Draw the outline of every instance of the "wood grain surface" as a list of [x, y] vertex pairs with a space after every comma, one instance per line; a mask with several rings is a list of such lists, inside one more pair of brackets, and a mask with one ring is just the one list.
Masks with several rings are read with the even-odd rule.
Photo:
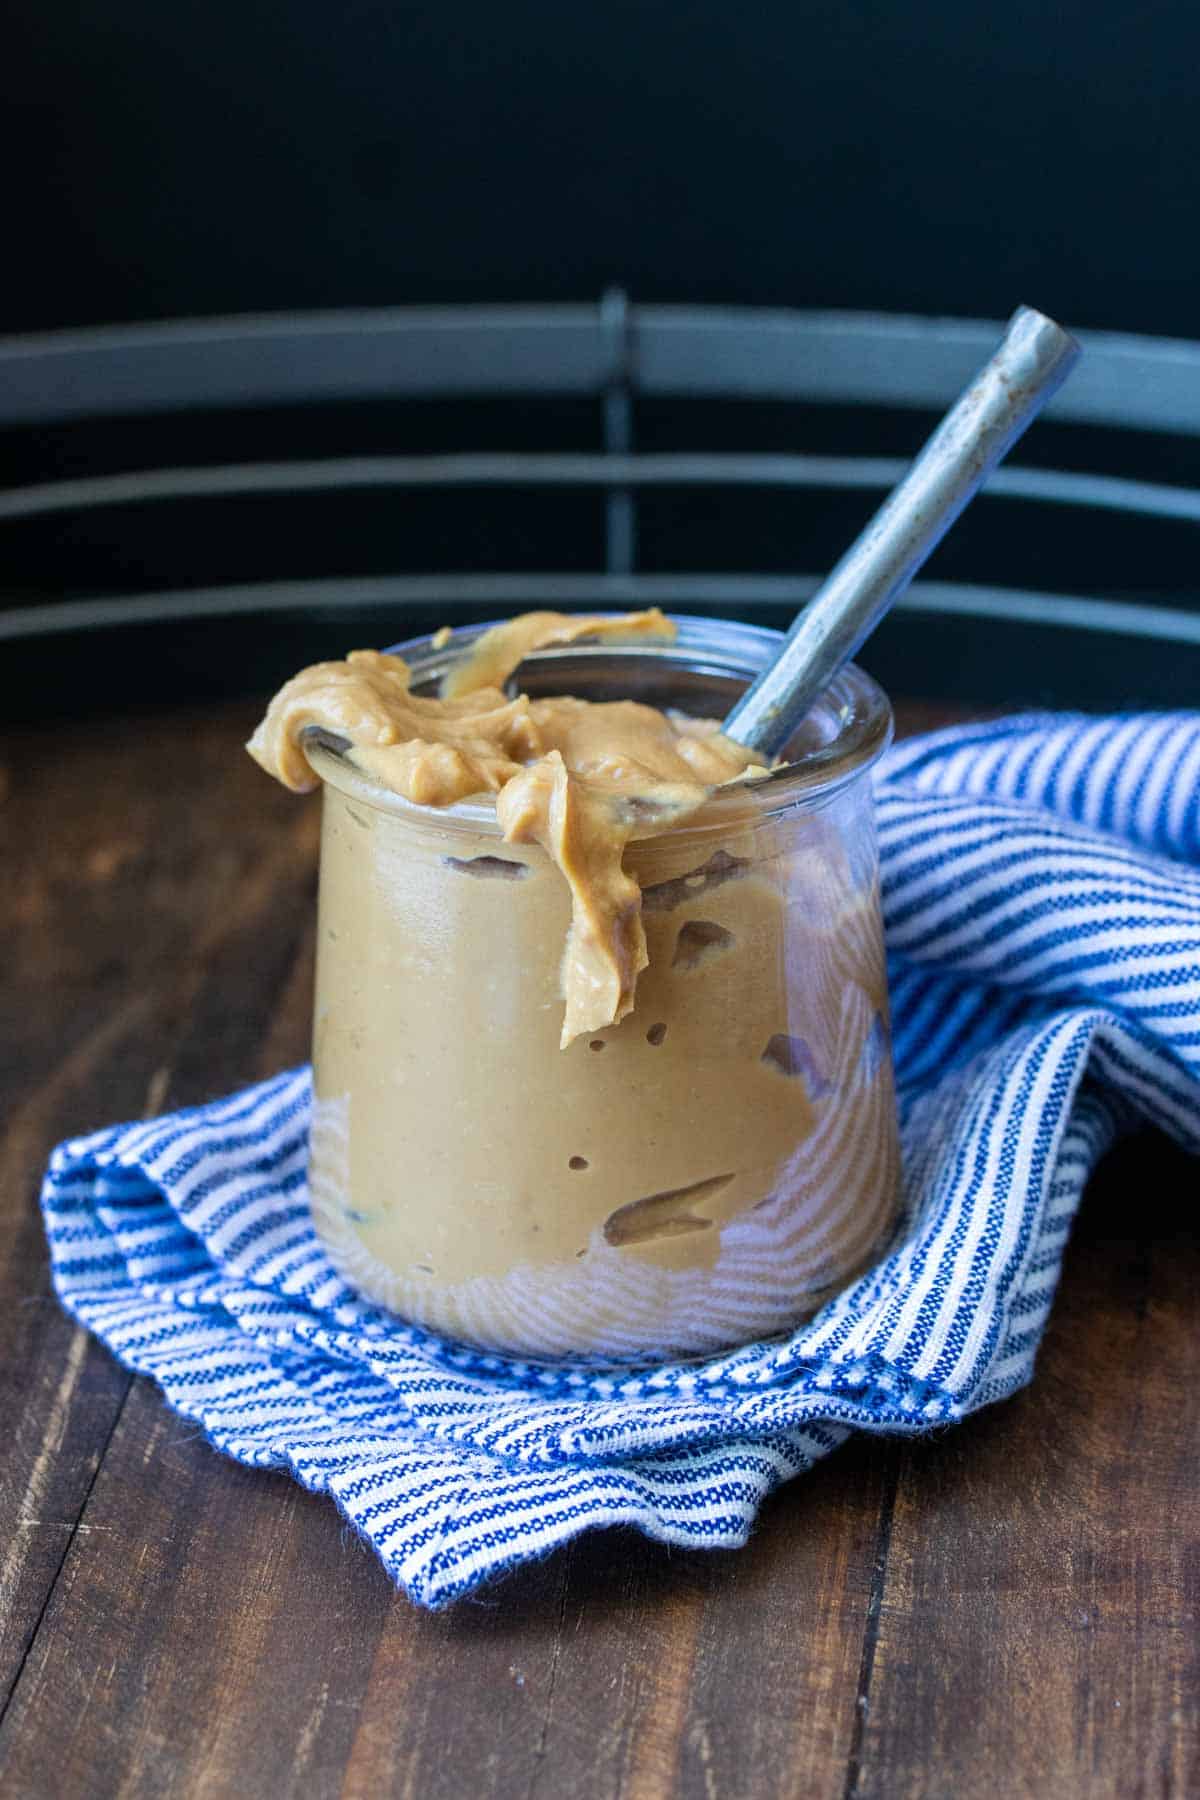
[[[0, 1793], [29, 1799], [122, 1796], [415, 1796], [419, 1800], [881, 1796], [1163, 1796], [1200, 1794], [1200, 1249], [1193, 1166], [1149, 1136], [1123, 1145], [1092, 1183], [1032, 1389], [949, 1433], [906, 1445], [861, 1438], [772, 1499], [744, 1552], [680, 1554], [625, 1533], [595, 1533], [437, 1617], [414, 1611], [324, 1500], [226, 1460], [65, 1318], [50, 1295], [36, 1193], [48, 1150], [66, 1134], [200, 1100], [304, 1058], [307, 1043], [317, 809], [281, 794], [239, 752], [253, 709], [233, 706], [9, 734], [0, 769], [5, 964], [0, 1044]], [[932, 723], [928, 709], [907, 708], [902, 723]]]

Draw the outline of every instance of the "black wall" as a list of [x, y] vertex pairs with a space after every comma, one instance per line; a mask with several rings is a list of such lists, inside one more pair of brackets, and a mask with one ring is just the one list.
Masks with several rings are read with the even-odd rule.
[[9, 0], [3, 57], [4, 274], [0, 284], [0, 331], [228, 311], [428, 300], [590, 298], [615, 279], [641, 299], [731, 300], [1001, 316], [1021, 297], [1077, 323], [1200, 336], [1200, 188], [1194, 119], [1200, 75], [1200, 11], [1181, 0], [973, 3], [969, 0], [719, 3], [715, 0], [512, 0], [322, 0], [108, 0]]

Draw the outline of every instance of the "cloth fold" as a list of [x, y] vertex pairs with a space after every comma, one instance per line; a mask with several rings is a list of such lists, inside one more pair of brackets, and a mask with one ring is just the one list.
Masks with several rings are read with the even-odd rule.
[[889, 751], [876, 786], [904, 1170], [902, 1218], [887, 1256], [793, 1334], [694, 1363], [647, 1367], [535, 1363], [482, 1353], [406, 1325], [356, 1296], [333, 1271], [310, 1227], [304, 1185], [311, 1088], [307, 1069], [293, 1070], [226, 1100], [67, 1141], [54, 1152], [41, 1195], [56, 1289], [64, 1305], [129, 1367], [154, 1377], [173, 1406], [240, 1462], [288, 1469], [307, 1487], [330, 1495], [415, 1602], [434, 1608], [590, 1527], [623, 1523], [689, 1548], [742, 1544], [764, 1496], [858, 1431], [914, 1433], [954, 1421], [1027, 1383], [1058, 1279], [1063, 1248], [1089, 1172], [1119, 1132], [1149, 1120], [1194, 1152], [1200, 1138], [1200, 714], [1111, 717], [1028, 715], [930, 734]]

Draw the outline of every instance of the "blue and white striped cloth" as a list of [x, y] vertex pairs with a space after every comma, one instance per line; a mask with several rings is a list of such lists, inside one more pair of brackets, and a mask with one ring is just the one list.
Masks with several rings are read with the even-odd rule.
[[1200, 1148], [1200, 715], [1107, 718], [1028, 716], [930, 735], [892, 750], [876, 784], [906, 1177], [903, 1230], [887, 1258], [794, 1334], [697, 1363], [639, 1370], [530, 1364], [471, 1351], [405, 1326], [357, 1298], [332, 1271], [310, 1229], [304, 1195], [309, 1073], [295, 1070], [222, 1102], [70, 1141], [55, 1151], [42, 1196], [56, 1288], [65, 1305], [130, 1367], [154, 1376], [173, 1406], [241, 1462], [288, 1469], [309, 1488], [330, 1494], [415, 1602], [435, 1608], [589, 1527], [622, 1523], [686, 1547], [740, 1545], [765, 1494], [860, 1430], [912, 1433], [955, 1420], [1027, 1383], [1058, 1278], [1062, 1250], [1089, 1171], [1119, 1130], [1148, 1119], [1190, 1149]]

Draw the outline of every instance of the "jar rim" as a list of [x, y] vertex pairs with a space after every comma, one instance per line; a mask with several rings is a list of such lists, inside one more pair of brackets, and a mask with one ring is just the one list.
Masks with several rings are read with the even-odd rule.
[[[743, 798], [750, 792], [768, 815], [797, 804], [817, 806], [869, 770], [892, 741], [893, 713], [885, 691], [855, 663], [846, 665], [823, 692], [812, 712], [823, 706], [833, 730], [826, 740], [787, 759], [751, 784], [733, 784], [726, 790]], [[660, 667], [666, 679], [673, 667], [751, 682], [773, 658], [785, 635], [770, 627], [696, 615], [670, 614], [677, 636], [669, 642], [597, 640], [538, 650], [525, 661], [546, 670], [559, 663], [602, 658]], [[376, 807], [424, 822], [477, 833], [499, 830], [491, 796], [478, 796], [435, 809], [408, 800], [348, 762], [348, 744], [317, 727], [304, 733], [304, 752], [320, 778]], [[388, 653], [403, 657], [411, 669], [414, 688], [433, 685], [497, 622], [493, 621], [458, 628], [442, 643], [427, 635], [389, 646]], [[698, 818], [668, 830], [683, 833], [701, 828]]]

